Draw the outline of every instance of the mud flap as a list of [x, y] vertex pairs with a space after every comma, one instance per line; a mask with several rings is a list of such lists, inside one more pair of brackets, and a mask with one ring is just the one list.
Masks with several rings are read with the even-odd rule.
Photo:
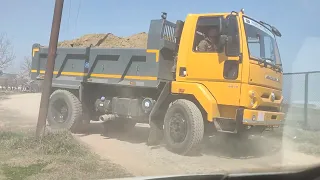
[[244, 128], [243, 121], [244, 109], [242, 108], [238, 108], [236, 111], [236, 127], [235, 129], [236, 133], [243, 133], [245, 129]]
[[236, 115], [235, 119], [222, 119], [219, 121], [229, 121], [230, 128], [227, 127], [222, 125], [222, 123], [221, 122], [221, 126], [219, 122], [218, 123], [219, 119], [215, 119], [213, 122], [217, 130], [217, 131], [226, 133], [237, 134], [243, 134], [245, 131], [245, 126], [243, 124], [243, 119], [244, 109], [242, 108], [240, 108], [236, 110]]
[[169, 95], [170, 93], [170, 82], [167, 82], [161, 92], [156, 102], [156, 103], [152, 109], [150, 114], [149, 117], [149, 122], [150, 128], [149, 135], [147, 143], [147, 145], [151, 146], [159, 144], [163, 137], [163, 120], [155, 118], [157, 117], [157, 113], [160, 107]]
[[150, 124], [150, 129], [148, 138], [147, 143], [148, 146], [152, 146], [159, 145], [163, 137], [163, 128], [161, 128], [161, 124], [158, 122], [162, 122], [162, 126], [163, 126], [163, 122], [158, 120], [159, 121], [155, 120], [151, 120], [149, 124]]

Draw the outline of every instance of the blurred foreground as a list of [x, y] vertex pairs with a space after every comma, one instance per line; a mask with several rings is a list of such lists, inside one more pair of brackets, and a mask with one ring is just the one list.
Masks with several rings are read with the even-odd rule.
[[94, 155], [78, 142], [74, 140], [71, 134], [67, 133], [55, 134], [51, 134], [44, 137], [40, 142], [35, 140], [34, 132], [20, 131], [1, 131], [0, 134], [0, 163], [0, 179], [12, 179], [16, 180], [23, 179], [91, 179], [112, 178], [129, 176], [130, 174], [118, 166], [104, 160], [100, 160], [98, 156]]

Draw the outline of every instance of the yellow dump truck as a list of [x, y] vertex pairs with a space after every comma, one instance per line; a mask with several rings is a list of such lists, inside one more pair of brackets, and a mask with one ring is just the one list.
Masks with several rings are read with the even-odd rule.
[[[243, 11], [237, 12], [225, 13], [189, 14], [184, 21], [179, 20], [175, 23], [168, 21], [166, 12], [162, 14], [161, 19], [151, 21], [148, 36], [147, 49], [103, 48], [94, 47], [80, 48], [58, 48], [57, 52], [49, 110], [47, 120], [52, 129], [69, 129], [74, 131], [91, 121], [102, 121], [106, 129], [116, 126], [121, 130], [127, 130], [134, 127], [136, 123], [150, 123], [150, 129], [148, 144], [153, 145], [164, 139], [168, 148], [174, 152], [185, 155], [199, 149], [199, 144], [208, 133], [228, 133], [243, 137], [251, 133], [260, 133], [267, 129], [272, 129], [282, 126], [284, 119], [284, 115], [281, 111], [282, 95], [282, 65], [276, 40], [276, 36], [280, 37], [281, 33], [273, 26], [245, 15]], [[32, 79], [42, 80], [44, 76], [48, 52], [48, 48], [35, 43], [32, 48]], [[211, 36], [209, 31], [214, 31]]]

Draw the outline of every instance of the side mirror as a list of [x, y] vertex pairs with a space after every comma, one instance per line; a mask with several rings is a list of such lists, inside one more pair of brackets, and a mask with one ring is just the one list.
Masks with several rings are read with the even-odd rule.
[[221, 51], [222, 53], [223, 49], [228, 48], [228, 43], [233, 40], [230, 40], [233, 38], [226, 36], [228, 35], [222, 35], [224, 34], [220, 35], [218, 47], [220, 52]]
[[221, 43], [224, 43], [225, 47], [225, 52], [227, 56], [239, 56], [240, 54], [240, 47], [239, 32], [238, 21], [236, 15], [230, 15], [226, 18], [225, 22], [224, 29], [225, 34], [221, 35], [222, 39], [221, 38]]
[[183, 29], [184, 25], [184, 22], [180, 20], [177, 20], [176, 22], [176, 26], [174, 32], [174, 37], [178, 39], [180, 39]]
[[226, 46], [227, 43], [229, 39], [230, 38], [226, 35], [221, 35], [219, 40], [219, 44], [221, 47]]
[[225, 18], [221, 17], [219, 20], [219, 25], [220, 29], [219, 27], [219, 33], [222, 35], [226, 34], [226, 30], [227, 20]]

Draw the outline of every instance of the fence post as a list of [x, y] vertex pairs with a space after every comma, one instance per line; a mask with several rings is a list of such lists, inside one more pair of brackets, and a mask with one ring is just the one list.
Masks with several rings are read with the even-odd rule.
[[308, 129], [308, 86], [309, 74], [308, 71], [305, 75], [305, 81], [304, 96], [304, 128], [307, 129]]

